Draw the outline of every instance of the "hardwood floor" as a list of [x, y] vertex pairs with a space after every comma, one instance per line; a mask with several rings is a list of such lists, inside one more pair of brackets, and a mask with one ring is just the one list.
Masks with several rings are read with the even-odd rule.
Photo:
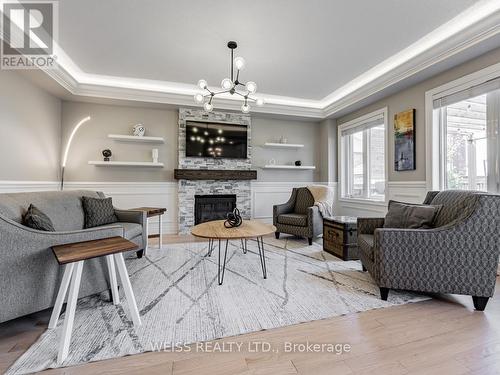
[[[226, 353], [209, 353], [196, 350], [196, 346], [191, 346], [191, 352], [167, 353], [148, 353], [109, 360], [73, 367], [46, 371], [47, 374], [187, 374], [315, 374], [440, 374], [500, 374], [500, 282], [497, 278], [497, 294], [490, 301], [484, 313], [474, 311], [471, 297], [436, 295], [434, 299], [424, 302], [348, 315], [217, 340], [209, 344], [229, 345], [236, 342], [242, 343], [241, 351]], [[49, 310], [0, 325], [0, 372], [4, 372], [46, 329], [50, 315]], [[302, 344], [308, 342], [313, 343], [350, 344], [351, 350], [342, 354], [287, 352], [283, 351], [285, 342]], [[187, 236], [166, 236], [163, 243], [176, 243], [197, 240]], [[252, 351], [258, 343], [268, 343], [280, 352]]]

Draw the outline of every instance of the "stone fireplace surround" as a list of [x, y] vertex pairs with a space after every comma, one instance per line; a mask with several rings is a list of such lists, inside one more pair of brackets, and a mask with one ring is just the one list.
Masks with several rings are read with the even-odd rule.
[[[252, 165], [251, 126], [251, 119], [249, 115], [234, 113], [214, 112], [208, 113], [199, 109], [179, 109], [178, 143], [178, 169], [190, 169], [241, 170], [250, 170]], [[186, 124], [188, 120], [237, 124], [246, 125], [248, 130], [247, 149], [247, 159], [224, 159], [202, 158], [189, 158], [185, 157], [186, 137]], [[178, 184], [178, 217], [179, 233], [184, 234], [189, 232], [195, 221], [195, 195], [221, 195], [236, 194], [236, 204], [243, 218], [249, 220], [251, 213], [251, 180], [197, 180], [179, 179]]]

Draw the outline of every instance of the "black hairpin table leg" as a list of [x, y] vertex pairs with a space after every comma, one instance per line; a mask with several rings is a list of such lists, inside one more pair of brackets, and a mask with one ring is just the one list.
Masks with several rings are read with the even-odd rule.
[[259, 251], [259, 255], [261, 263], [261, 265], [263, 273], [263, 278], [266, 279], [267, 279], [267, 272], [265, 260], [265, 256], [263, 238], [261, 237], [257, 237], [257, 242]]
[[224, 256], [222, 268], [222, 275], [221, 272], [221, 241], [219, 238], [218, 243], [218, 285], [222, 285], [224, 277], [226, 264], [228, 245], [229, 240], [226, 240], [226, 242]]
[[243, 239], [242, 237], [241, 242], [241, 243], [243, 254], [246, 254], [247, 252], [247, 239]]
[[213, 249], [213, 239], [210, 239], [209, 237], [208, 244], [208, 251], [206, 255], [206, 256], [211, 257]]

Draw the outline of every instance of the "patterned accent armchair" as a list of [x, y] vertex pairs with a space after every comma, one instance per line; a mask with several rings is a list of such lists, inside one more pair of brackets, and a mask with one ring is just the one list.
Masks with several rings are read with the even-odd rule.
[[311, 193], [307, 187], [302, 187], [298, 188], [293, 188], [291, 197], [286, 203], [273, 206], [273, 223], [277, 230], [275, 233], [276, 238], [279, 239], [280, 232], [308, 238], [309, 245], [312, 245], [313, 238], [321, 234], [323, 230], [323, 222], [321, 214], [317, 206], [314, 206], [314, 199]]
[[384, 219], [374, 218], [358, 218], [358, 242], [363, 270], [368, 270], [380, 288], [381, 299], [387, 300], [390, 289], [397, 289], [427, 292], [471, 295], [476, 310], [483, 311], [489, 299], [494, 293], [500, 249], [500, 196], [468, 191], [444, 191], [440, 192], [429, 192], [424, 203], [443, 206], [435, 220], [435, 229], [395, 229], [383, 228]]

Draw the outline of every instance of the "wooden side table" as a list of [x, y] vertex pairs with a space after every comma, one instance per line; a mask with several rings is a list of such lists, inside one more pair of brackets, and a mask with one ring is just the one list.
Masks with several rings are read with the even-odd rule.
[[68, 355], [81, 277], [84, 261], [93, 258], [105, 256], [109, 273], [113, 301], [115, 305], [120, 303], [115, 270], [115, 262], [117, 267], [121, 282], [129, 307], [131, 317], [135, 326], [142, 325], [134, 295], [123, 258], [122, 252], [136, 250], [139, 246], [121, 237], [113, 237], [109, 238], [55, 246], [51, 247], [59, 264], [66, 266], [49, 323], [48, 328], [52, 330], [56, 327], [65, 297], [69, 286], [66, 314], [63, 327], [63, 333], [58, 353], [57, 361], [60, 365]]
[[359, 259], [357, 241], [357, 218], [348, 216], [336, 216], [332, 217], [325, 217], [323, 220], [323, 249], [328, 252], [346, 261]]
[[[148, 219], [152, 217], [158, 216], [159, 220], [159, 234], [149, 234], [149, 223], [146, 224], [146, 231], [148, 239], [151, 238], [159, 238], [159, 247], [161, 250], [162, 244], [162, 237], [163, 233], [162, 228], [162, 215], [166, 212], [166, 208], [152, 207], [137, 207], [130, 210], [142, 211], [146, 212], [147, 217]], [[142, 257], [146, 251], [148, 247], [147, 243], [146, 248], [137, 252], [138, 259]]]

